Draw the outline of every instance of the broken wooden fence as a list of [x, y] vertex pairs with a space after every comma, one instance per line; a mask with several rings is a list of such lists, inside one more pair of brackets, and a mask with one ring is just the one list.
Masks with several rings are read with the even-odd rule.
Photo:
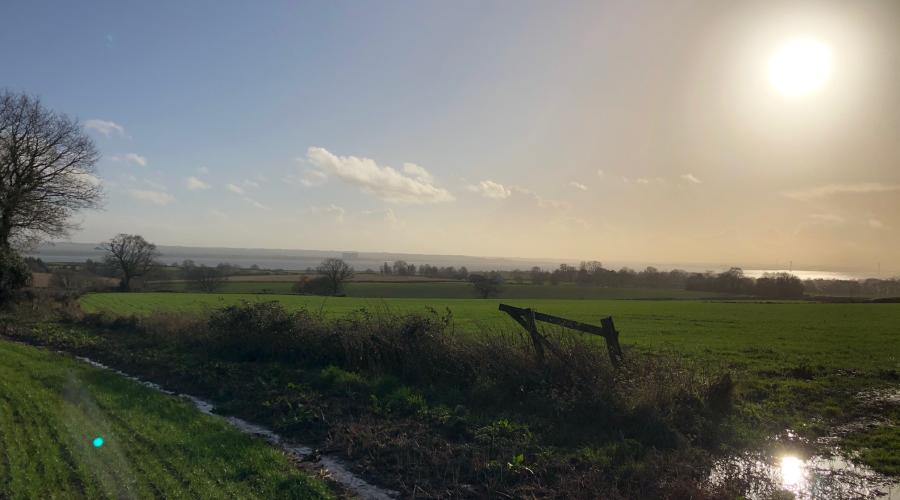
[[612, 317], [605, 317], [600, 319], [601, 326], [592, 325], [535, 311], [529, 308], [524, 309], [500, 303], [499, 310], [507, 313], [530, 334], [539, 361], [543, 363], [545, 347], [558, 355], [560, 354], [552, 344], [538, 332], [536, 322], [540, 321], [604, 337], [611, 362], [618, 367], [623, 362], [623, 354], [618, 338], [619, 334], [615, 329]]

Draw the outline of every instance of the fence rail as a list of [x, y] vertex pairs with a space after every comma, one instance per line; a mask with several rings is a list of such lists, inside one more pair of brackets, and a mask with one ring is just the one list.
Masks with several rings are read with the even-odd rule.
[[619, 341], [619, 332], [615, 329], [613, 320], [611, 316], [600, 318], [600, 326], [593, 325], [535, 311], [529, 308], [520, 308], [500, 303], [499, 310], [508, 314], [530, 334], [538, 359], [543, 362], [545, 355], [545, 348], [559, 355], [555, 347], [538, 332], [536, 322], [540, 321], [587, 333], [604, 337], [611, 362], [615, 366], [620, 366], [624, 358]]

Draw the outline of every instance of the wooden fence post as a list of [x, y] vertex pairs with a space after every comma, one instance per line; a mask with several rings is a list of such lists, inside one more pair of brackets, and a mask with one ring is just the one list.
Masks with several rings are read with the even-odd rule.
[[623, 353], [618, 338], [619, 334], [615, 329], [612, 317], [601, 318], [601, 325], [605, 333], [606, 343], [611, 362], [617, 367], [621, 365], [623, 358]]
[[619, 367], [625, 359], [619, 341], [619, 332], [615, 330], [612, 317], [601, 318], [601, 327], [597, 326], [538, 312], [530, 308], [524, 309], [504, 304], [499, 304], [499, 310], [506, 312], [509, 316], [523, 327], [530, 334], [535, 350], [536, 356], [539, 362], [543, 363], [545, 356], [545, 347], [550, 349], [556, 355], [562, 357], [558, 349], [538, 332], [536, 322], [541, 321], [604, 337], [605, 338], [610, 360], [614, 366]]
[[533, 342], [537, 359], [540, 364], [544, 365], [544, 341], [545, 341], [537, 330], [534, 311], [530, 308], [525, 310], [525, 319], [529, 333]]

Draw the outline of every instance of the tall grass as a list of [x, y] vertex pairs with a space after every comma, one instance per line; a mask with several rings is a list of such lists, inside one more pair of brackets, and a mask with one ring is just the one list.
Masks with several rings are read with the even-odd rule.
[[450, 312], [406, 315], [362, 309], [343, 318], [326, 318], [322, 313], [303, 309], [290, 313], [277, 302], [257, 302], [225, 307], [204, 318], [166, 314], [111, 319], [89, 314], [80, 321], [86, 324], [143, 333], [146, 340], [208, 353], [217, 358], [238, 362], [282, 362], [311, 367], [334, 367], [368, 376], [388, 376], [422, 390], [445, 404], [465, 403], [482, 411], [513, 410], [547, 424], [556, 443], [582, 442], [587, 438], [607, 438], [612, 434], [628, 435], [657, 448], [676, 448], [685, 443], [708, 443], [716, 433], [717, 423], [729, 411], [732, 385], [729, 377], [706, 373], [703, 369], [671, 357], [628, 352], [623, 366], [619, 370], [610, 365], [605, 347], [592, 338], [553, 330], [546, 336], [555, 349], [542, 360], [536, 356], [529, 338], [516, 332], [495, 331], [476, 336], [455, 334]]

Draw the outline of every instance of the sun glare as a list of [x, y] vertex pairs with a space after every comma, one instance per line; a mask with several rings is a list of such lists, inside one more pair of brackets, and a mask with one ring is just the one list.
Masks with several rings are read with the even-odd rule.
[[790, 97], [801, 97], [809, 95], [824, 87], [830, 77], [832, 66], [830, 49], [823, 43], [815, 39], [805, 38], [791, 40], [783, 44], [771, 58], [769, 62], [769, 80], [776, 90], [783, 95]]
[[804, 461], [794, 456], [788, 455], [782, 457], [780, 467], [782, 479], [782, 485], [786, 490], [796, 491], [804, 488], [807, 479], [806, 472], [806, 465]]

